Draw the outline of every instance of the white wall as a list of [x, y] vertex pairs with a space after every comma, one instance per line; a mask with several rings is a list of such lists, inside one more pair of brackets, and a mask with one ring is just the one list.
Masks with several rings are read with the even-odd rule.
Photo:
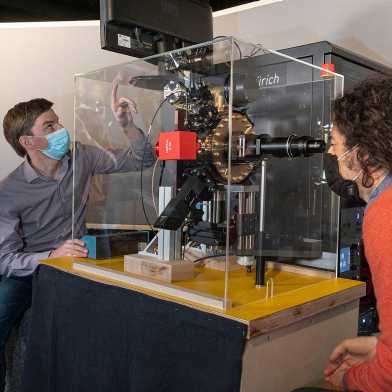
[[[392, 47], [389, 43], [392, 35], [392, 0], [261, 0], [248, 5], [235, 8], [214, 14], [214, 35], [233, 35], [250, 42], [261, 43], [270, 48], [279, 49], [322, 40], [327, 40], [392, 66]], [[0, 102], [0, 119], [1, 123], [7, 110], [18, 102], [36, 97], [45, 97], [55, 102], [55, 108], [65, 125], [72, 130], [73, 120], [73, 75], [111, 65], [129, 61], [129, 57], [100, 50], [99, 22], [89, 22], [35, 23], [0, 24], [0, 46], [1, 50], [0, 75], [0, 84], [2, 91]], [[1, 130], [0, 135], [0, 179], [12, 170], [21, 161], [5, 140]]]
[[[214, 35], [233, 35], [246, 41], [264, 44], [267, 48], [280, 49], [325, 40], [329, 41], [388, 65], [392, 66], [392, 45], [390, 44], [392, 35], [392, 0], [266, 0], [254, 2], [255, 7], [247, 9], [250, 5], [235, 7], [230, 10], [215, 13], [214, 24]], [[269, 1], [277, 1], [270, 4], [261, 5]]]
[[0, 46], [1, 50], [0, 75], [0, 84], [2, 92], [0, 100], [0, 119], [1, 123], [0, 142], [0, 180], [22, 161], [5, 140], [2, 129], [2, 121], [7, 111], [18, 102], [27, 100], [37, 97], [44, 97], [55, 103], [54, 109], [59, 115], [65, 126], [72, 130], [73, 124], [73, 74], [82, 73], [110, 65], [129, 61], [130, 57], [101, 50], [99, 34], [99, 22], [31, 23], [0, 24]]

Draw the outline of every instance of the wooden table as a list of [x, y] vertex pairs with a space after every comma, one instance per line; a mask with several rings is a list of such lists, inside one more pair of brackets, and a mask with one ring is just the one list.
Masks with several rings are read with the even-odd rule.
[[[361, 282], [334, 278], [329, 274], [319, 273], [309, 269], [293, 269], [280, 264], [270, 264], [265, 279], [274, 278], [274, 296], [266, 298], [266, 288], [256, 289], [254, 285], [254, 275], [247, 273], [242, 269], [230, 273], [229, 289], [233, 306], [225, 311], [144, 289], [93, 274], [77, 271], [73, 267], [73, 261], [87, 261], [65, 257], [43, 261], [47, 265], [100, 282], [142, 292], [156, 298], [185, 305], [203, 312], [211, 313], [240, 322], [247, 326], [247, 341], [243, 357], [241, 387], [241, 392], [287, 392], [297, 387], [319, 384], [326, 361], [332, 349], [342, 340], [356, 335], [358, 324], [358, 312], [359, 298], [365, 295], [365, 284]], [[200, 269], [195, 279], [189, 281], [175, 282], [175, 286], [197, 290], [201, 290], [210, 295], [222, 295], [224, 288], [221, 272], [207, 269]], [[123, 260], [119, 258], [105, 261], [87, 260], [91, 265], [98, 265], [123, 273]]]

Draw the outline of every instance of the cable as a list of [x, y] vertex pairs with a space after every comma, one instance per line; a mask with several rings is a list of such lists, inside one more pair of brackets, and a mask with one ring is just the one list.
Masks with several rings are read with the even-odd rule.
[[140, 191], [142, 207], [143, 213], [147, 223], [150, 226], [151, 230], [155, 230], [154, 229], [148, 218], [145, 207], [143, 193], [143, 175], [144, 163], [145, 155], [151, 132], [153, 124], [158, 113], [161, 108], [165, 102], [169, 100], [170, 97], [175, 94], [171, 93], [173, 94], [170, 94], [165, 98], [161, 101], [153, 116], [149, 126], [144, 145], [141, 164], [140, 173]]
[[215, 255], [211, 255], [202, 257], [197, 259], [193, 261], [193, 263], [197, 263], [206, 259], [217, 257], [221, 257], [226, 255], [224, 254], [219, 254]]
[[152, 191], [151, 189], [152, 194], [152, 198], [155, 211], [157, 216], [159, 216], [159, 211], [156, 205], [155, 196], [154, 186], [155, 182], [154, 178], [155, 176], [155, 172], [158, 160], [160, 162], [161, 162], [161, 169], [158, 184], [158, 189], [161, 187], [163, 174], [165, 167], [166, 160], [160, 161], [158, 157], [157, 161], [154, 166], [152, 178], [152, 187], [151, 185]]
[[236, 43], [238, 42], [234, 40], [234, 42], [233, 40], [234, 44], [238, 50], [239, 54], [240, 60], [242, 59], [242, 52], [240, 47], [238, 43]]
[[162, 184], [163, 176], [163, 171], [164, 173], [166, 161], [164, 160], [165, 161], [160, 161], [162, 162], [160, 175], [158, 183], [159, 188]]
[[[156, 204], [154, 192], [154, 184], [155, 172], [157, 165], [160, 161], [158, 157], [155, 163], [152, 174], [151, 189], [153, 205], [155, 210], [156, 215], [159, 216], [159, 213]], [[162, 170], [161, 171], [162, 173]]]
[[[237, 49], [239, 54], [239, 59], [241, 60], [243, 58], [242, 53], [242, 51], [238, 43], [234, 38], [233, 41], [233, 42]], [[214, 37], [212, 41], [214, 41], [220, 38], [231, 38], [228, 36], [221, 36], [223, 35]]]
[[259, 53], [261, 51], [264, 53], [262, 54], [267, 54], [270, 52], [264, 48], [262, 44], [259, 43], [254, 45], [256, 46], [254, 47], [249, 55], [244, 57], [250, 58], [248, 57], [252, 57]]

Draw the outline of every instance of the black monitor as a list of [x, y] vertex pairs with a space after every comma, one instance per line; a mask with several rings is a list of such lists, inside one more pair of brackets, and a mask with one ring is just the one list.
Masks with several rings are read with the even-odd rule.
[[170, 50], [177, 49], [194, 44], [211, 40], [213, 35], [212, 26], [212, 11], [208, 0], [100, 0], [100, 18], [101, 44], [102, 48], [108, 50], [136, 57], [145, 57]]

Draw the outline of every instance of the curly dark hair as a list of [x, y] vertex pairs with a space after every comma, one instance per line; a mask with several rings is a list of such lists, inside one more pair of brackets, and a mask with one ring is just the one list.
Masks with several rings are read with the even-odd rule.
[[8, 111], [3, 120], [3, 128], [5, 137], [8, 142], [14, 149], [19, 156], [23, 157], [26, 155], [26, 151], [19, 142], [20, 135], [32, 135], [31, 130], [37, 118], [45, 112], [49, 111], [52, 107], [53, 103], [43, 98], [37, 98], [26, 102], [20, 102]]
[[339, 131], [346, 139], [346, 144], [349, 149], [358, 145], [357, 156], [364, 174], [362, 181], [363, 186], [370, 187], [373, 185], [374, 181], [372, 177], [372, 172], [381, 168], [392, 170], [392, 77], [367, 80], [357, 85], [353, 90], [334, 102], [334, 123], [337, 127]]

